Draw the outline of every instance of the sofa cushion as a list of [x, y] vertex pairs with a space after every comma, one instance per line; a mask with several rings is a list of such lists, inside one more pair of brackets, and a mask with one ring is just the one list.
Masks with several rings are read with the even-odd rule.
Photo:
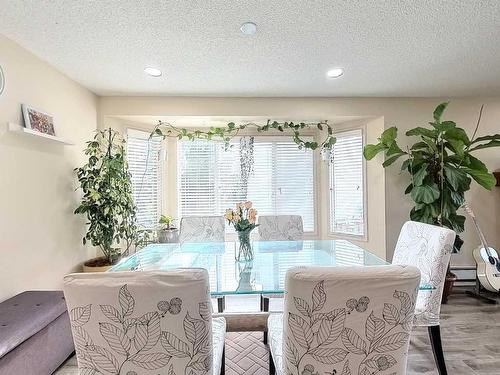
[[1, 303], [0, 304], [0, 358], [47, 326], [66, 311], [66, 305], [62, 291], [27, 291], [13, 297]]

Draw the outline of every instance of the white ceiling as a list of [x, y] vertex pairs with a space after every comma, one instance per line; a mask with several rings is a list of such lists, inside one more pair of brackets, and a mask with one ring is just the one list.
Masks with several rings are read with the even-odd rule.
[[[0, 32], [23, 46], [98, 94], [140, 95], [247, 96], [463, 96], [500, 94], [500, 0], [403, 0], [395, 1], [309, 0], [260, 0], [138, 1], [40, 0], [36, 1], [0, 0]], [[259, 30], [255, 36], [243, 36], [238, 29], [244, 21], [256, 22]], [[338, 66], [345, 67], [345, 75], [338, 80], [325, 79], [326, 70]], [[159, 67], [165, 74], [160, 78], [148, 77], [142, 72], [145, 66]]]

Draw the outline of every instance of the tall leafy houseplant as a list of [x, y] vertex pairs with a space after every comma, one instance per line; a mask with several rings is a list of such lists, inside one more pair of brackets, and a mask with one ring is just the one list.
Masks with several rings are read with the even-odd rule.
[[[385, 160], [382, 166], [387, 167], [399, 159], [403, 158], [401, 170], [410, 174], [410, 182], [404, 193], [409, 195], [415, 204], [410, 213], [411, 220], [448, 227], [460, 234], [464, 229], [465, 217], [456, 212], [465, 201], [465, 193], [469, 190], [472, 180], [489, 190], [495, 185], [496, 179], [488, 170], [484, 163], [472, 155], [475, 151], [486, 148], [500, 146], [500, 134], [476, 137], [481, 118], [480, 114], [474, 133], [469, 137], [465, 130], [457, 126], [455, 122], [447, 120], [443, 121], [442, 115], [449, 103], [441, 103], [435, 110], [433, 115], [434, 121], [430, 122], [428, 127], [416, 127], [406, 132], [406, 136], [418, 137], [418, 141], [404, 150], [397, 143], [397, 127], [391, 127], [384, 131], [379, 139], [379, 143], [365, 146], [364, 151], [364, 157], [369, 160], [373, 159], [378, 153], [385, 153]], [[455, 251], [459, 251], [463, 243], [458, 235], [455, 244]]]
[[[85, 215], [88, 221], [88, 229], [83, 241], [84, 245], [88, 240], [94, 246], [99, 246], [104, 255], [104, 261], [101, 265], [110, 265], [116, 262], [122, 253], [127, 254], [132, 244], [136, 244], [143, 240], [144, 233], [136, 225], [136, 211], [132, 194], [131, 178], [128, 168], [125, 155], [125, 142], [118, 132], [111, 129], [97, 131], [92, 141], [87, 142], [85, 153], [88, 157], [88, 162], [81, 167], [75, 169], [83, 195], [81, 203], [74, 213]], [[120, 249], [119, 245], [125, 243], [123, 253]]]

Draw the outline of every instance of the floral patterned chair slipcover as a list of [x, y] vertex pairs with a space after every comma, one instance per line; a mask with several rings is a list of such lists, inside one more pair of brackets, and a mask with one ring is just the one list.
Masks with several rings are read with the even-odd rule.
[[440, 309], [446, 274], [456, 236], [455, 232], [449, 229], [418, 222], [407, 221], [402, 228], [397, 243], [392, 263], [402, 265], [414, 265], [421, 271], [422, 284], [429, 285], [433, 290], [420, 290], [417, 297], [414, 326], [428, 326], [433, 350], [440, 375], [447, 374], [441, 344], [440, 325]]
[[64, 278], [64, 292], [69, 314], [80, 374], [90, 375], [111, 374], [122, 375], [195, 374], [216, 374], [223, 373], [224, 340], [226, 324], [224, 318], [212, 318], [207, 271], [202, 269], [179, 269], [170, 271], [94, 273], [69, 275]]
[[303, 236], [303, 221], [301, 215], [286, 215], [268, 216], [260, 215], [258, 221], [259, 225], [258, 230], [260, 240], [278, 241], [285, 240], [301, 240]]
[[223, 216], [200, 216], [198, 217], [182, 217], [180, 224], [179, 242], [224, 242], [225, 229]]
[[420, 276], [418, 269], [411, 266], [386, 266], [349, 267], [296, 267], [287, 271], [285, 289], [285, 308], [283, 314], [271, 314], [268, 320], [270, 354], [270, 373], [293, 375], [318, 375], [331, 374], [342, 375], [405, 374], [407, 355], [417, 292]]

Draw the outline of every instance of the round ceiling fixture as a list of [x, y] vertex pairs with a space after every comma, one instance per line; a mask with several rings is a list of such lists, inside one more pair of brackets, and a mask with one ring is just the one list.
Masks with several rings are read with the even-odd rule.
[[153, 77], [158, 77], [162, 76], [162, 71], [156, 68], [150, 67], [146, 67], [145, 69], [144, 67], [144, 72], [149, 75]]
[[253, 35], [255, 34], [257, 30], [257, 26], [255, 23], [251, 22], [246, 22], [242, 24], [240, 28], [241, 33], [245, 35]]
[[337, 78], [341, 77], [344, 73], [344, 69], [342, 68], [334, 68], [329, 70], [328, 69], [327, 76], [329, 78]]

